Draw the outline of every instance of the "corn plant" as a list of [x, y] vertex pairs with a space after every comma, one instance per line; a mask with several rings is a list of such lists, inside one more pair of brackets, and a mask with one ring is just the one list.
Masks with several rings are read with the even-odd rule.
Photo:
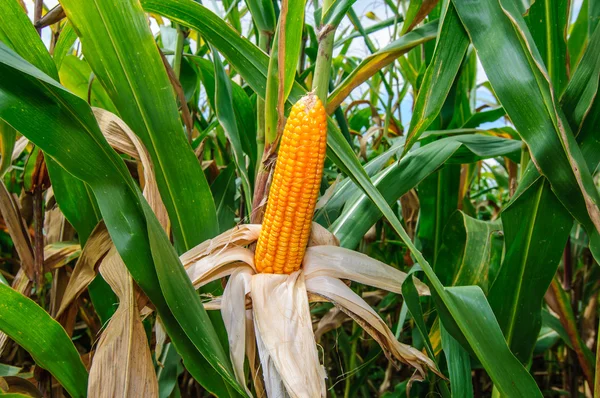
[[0, 396], [205, 397], [399, 397], [403, 396], [484, 397], [598, 396], [597, 358], [600, 239], [600, 199], [595, 178], [599, 161], [600, 9], [598, 1], [536, 0], [409, 0], [366, 2], [351, 0], [225, 0], [208, 4], [191, 0], [32, 1], [0, 1], [0, 243]]

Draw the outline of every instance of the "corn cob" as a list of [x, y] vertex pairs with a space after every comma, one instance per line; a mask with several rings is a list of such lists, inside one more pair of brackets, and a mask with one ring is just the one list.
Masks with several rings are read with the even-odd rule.
[[302, 98], [293, 106], [286, 123], [282, 137], [261, 231], [255, 251], [255, 264], [258, 272], [288, 274], [296, 271], [300, 268], [310, 234], [312, 219], [319, 191], [326, 149], [327, 130], [325, 110], [319, 98], [312, 93]]

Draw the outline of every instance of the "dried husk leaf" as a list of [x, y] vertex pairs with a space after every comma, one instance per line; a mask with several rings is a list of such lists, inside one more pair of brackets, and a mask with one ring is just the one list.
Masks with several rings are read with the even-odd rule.
[[12, 154], [12, 162], [16, 161], [21, 155], [29, 143], [29, 141], [26, 137], [22, 136], [16, 141]]
[[222, 298], [221, 296], [210, 299], [209, 301], [203, 302], [203, 306], [205, 310], [213, 310], [220, 311], [222, 307]]
[[285, 386], [281, 377], [275, 366], [273, 359], [269, 354], [269, 352], [261, 338], [259, 332], [256, 336], [257, 347], [259, 354], [262, 373], [263, 373], [264, 385], [267, 397], [286, 398], [290, 396], [286, 391]]
[[101, 221], [92, 232], [85, 245], [75, 266], [62, 300], [57, 314], [57, 318], [68, 307], [95, 278], [97, 266], [106, 255], [112, 246], [112, 242], [105, 226]]
[[[363, 284], [375, 287], [399, 294], [401, 294], [401, 286], [406, 278], [407, 274], [386, 264], [371, 258], [366, 255], [344, 248], [333, 246], [315, 246], [307, 248], [303, 263], [304, 274], [307, 280], [320, 276], [325, 276], [351, 280]], [[420, 295], [430, 295], [429, 287], [419, 281], [415, 280], [415, 285]]]
[[259, 359], [257, 355], [257, 337], [254, 328], [253, 311], [247, 307], [245, 316], [246, 322], [246, 331], [245, 335], [246, 339], [246, 356], [248, 359], [250, 374], [252, 378], [252, 385], [254, 386], [257, 398], [262, 398], [266, 397], [266, 393], [262, 378], [259, 371]]
[[212, 239], [203, 242], [180, 256], [180, 260], [186, 269], [198, 261], [205, 257], [216, 253], [227, 247], [236, 247], [245, 246], [256, 241], [260, 233], [261, 225], [257, 224], [243, 224], [230, 229], [223, 233]]
[[246, 313], [246, 295], [250, 290], [250, 283], [252, 275], [255, 272], [249, 267], [243, 267], [235, 270], [230, 277], [222, 295], [222, 302], [221, 313], [228, 336], [230, 356], [236, 378], [240, 384], [245, 388], [250, 397], [251, 393], [247, 386], [244, 370], [244, 365], [246, 354], [246, 328], [247, 324]]
[[156, 358], [160, 358], [163, 350], [167, 341], [167, 334], [162, 324], [160, 317], [157, 317], [154, 328], [155, 334], [156, 343], [155, 348], [155, 354]]
[[93, 397], [130, 397], [134, 396], [145, 397], [158, 397], [158, 385], [151, 356], [136, 300], [137, 291], [133, 281], [114, 246], [100, 266], [100, 272], [119, 298], [119, 306], [101, 336], [91, 365], [88, 389], [88, 396]]
[[54, 243], [73, 240], [76, 231], [73, 228], [67, 221], [64, 215], [56, 204], [52, 186], [47, 190], [46, 201], [46, 213], [44, 218], [45, 246]]
[[253, 276], [251, 280], [251, 291], [255, 329], [265, 347], [258, 346], [264, 373], [266, 368], [265, 381], [268, 390], [273, 387], [272, 378], [275, 379], [269, 367], [271, 361], [284, 384], [287, 392], [291, 397], [324, 397], [326, 392], [325, 385], [325, 372], [319, 361], [309, 308], [306, 287], [302, 271], [298, 271], [289, 275], [267, 274], [258, 274]]
[[321, 225], [313, 222], [311, 229], [311, 233], [308, 244], [308, 247], [315, 246], [339, 246], [339, 240], [331, 232]]
[[421, 375], [426, 376], [426, 367], [443, 377], [439, 372], [433, 361], [420, 351], [410, 346], [399, 342], [385, 323], [373, 309], [367, 303], [340, 280], [330, 276], [319, 276], [306, 280], [306, 289], [312, 293], [322, 296], [351, 317], [379, 343], [390, 361], [394, 358], [400, 361], [411, 365], [417, 369]]
[[243, 267], [250, 266], [254, 271], [254, 254], [251, 250], [240, 247], [233, 246], [224, 248], [217, 252], [204, 257], [188, 266], [186, 270], [188, 276], [196, 289], [212, 281], [229, 275], [242, 265]]
[[[246, 263], [254, 269], [254, 253], [250, 250], [243, 247], [257, 241], [262, 226], [258, 224], [242, 224], [231, 229], [212, 239], [206, 241], [191, 249], [179, 257], [196, 289], [216, 279], [230, 275], [234, 269]], [[317, 223], [313, 223], [309, 245], [332, 245], [339, 244], [338, 239], [326, 229]]]

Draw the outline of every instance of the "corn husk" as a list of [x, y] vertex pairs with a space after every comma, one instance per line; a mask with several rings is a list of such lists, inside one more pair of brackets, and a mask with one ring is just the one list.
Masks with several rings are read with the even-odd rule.
[[231, 247], [223, 248], [219, 251], [213, 254], [203, 257], [199, 260], [189, 266], [186, 271], [195, 288], [197, 289], [206, 284], [214, 280], [230, 275], [236, 268], [240, 267], [240, 262], [246, 266], [250, 266], [254, 271], [254, 254], [251, 250], [240, 247], [233, 246]]
[[441, 375], [433, 361], [420, 351], [410, 346], [400, 343], [385, 323], [373, 309], [358, 295], [340, 280], [330, 276], [318, 276], [306, 280], [306, 289], [312, 293], [322, 296], [351, 317], [378, 342], [390, 360], [396, 359], [400, 361], [411, 365], [417, 369], [421, 375], [425, 376], [428, 368]]
[[98, 343], [91, 367], [87, 394], [91, 397], [130, 397], [134, 396], [154, 398], [158, 396], [158, 385], [151, 356], [136, 299], [136, 288], [132, 279], [114, 246], [100, 267], [100, 271], [119, 298], [119, 306], [104, 331]]
[[[401, 294], [401, 286], [406, 277], [405, 273], [362, 254], [338, 247], [339, 243], [333, 234], [318, 224], [313, 224], [310, 241], [301, 270], [290, 275], [257, 274], [254, 265], [254, 252], [243, 247], [255, 241], [260, 233], [260, 225], [240, 226], [198, 246], [181, 256], [188, 275], [196, 288], [219, 278], [231, 275], [223, 296], [204, 303], [206, 309], [220, 309], [229, 335], [230, 352], [237, 380], [245, 387], [244, 362], [247, 355], [257, 393], [260, 397], [264, 390], [256, 383], [259, 379], [254, 365], [256, 355], [254, 350], [258, 350], [266, 392], [269, 397], [314, 397], [325, 396], [325, 372], [319, 361], [308, 301], [330, 301], [346, 315], [332, 318], [342, 321], [348, 316], [358, 322], [382, 347], [388, 357], [414, 366], [424, 376], [428, 367], [437, 372], [433, 362], [420, 351], [399, 342], [375, 311], [338, 278], [351, 280]], [[429, 294], [429, 289], [423, 283], [415, 281], [420, 294]], [[324, 322], [321, 333], [330, 328]], [[251, 297], [251, 304], [246, 300], [249, 292]], [[249, 326], [253, 319], [254, 327]]]
[[260, 362], [263, 375], [265, 392], [268, 398], [287, 398], [290, 396], [287, 392], [281, 376], [275, 366], [274, 362], [261, 338], [260, 334], [256, 335], [257, 348], [260, 355]]
[[246, 354], [246, 328], [247, 324], [246, 313], [246, 296], [250, 291], [250, 282], [253, 271], [250, 267], [240, 267], [234, 271], [230, 277], [222, 296], [222, 305], [221, 312], [225, 327], [227, 331], [231, 358], [235, 375], [239, 383], [246, 388], [246, 391], [250, 397], [251, 394], [247, 386], [244, 370], [244, 361]]
[[258, 274], [253, 276], [251, 280], [251, 290], [255, 328], [264, 346], [258, 345], [259, 354], [263, 365], [263, 371], [267, 370], [265, 381], [269, 397], [278, 397], [273, 392], [269, 394], [269, 389], [273, 389], [276, 384], [270, 382], [277, 379], [270, 367], [271, 362], [284, 384], [287, 392], [291, 397], [324, 397], [326, 392], [325, 387], [325, 372], [320, 363], [313, 332], [304, 277], [301, 270], [288, 275], [268, 274]]
[[262, 226], [258, 224], [242, 224], [242, 225], [234, 227], [212, 239], [206, 241], [196, 246], [179, 257], [185, 269], [189, 267], [206, 256], [212, 255], [228, 247], [238, 247], [245, 246], [257, 240]]
[[[319, 276], [325, 276], [351, 280], [363, 284], [372, 286], [396, 293], [401, 294], [401, 287], [408, 274], [361, 253], [335, 246], [315, 246], [307, 249], [303, 262], [303, 267], [307, 280]], [[415, 280], [415, 285], [420, 295], [430, 295], [429, 288], [420, 281]]]

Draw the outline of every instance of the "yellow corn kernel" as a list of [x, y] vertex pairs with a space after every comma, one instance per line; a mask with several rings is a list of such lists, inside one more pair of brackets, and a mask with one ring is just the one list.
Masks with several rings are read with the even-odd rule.
[[321, 101], [314, 94], [308, 94], [294, 105], [287, 120], [282, 137], [264, 218], [255, 253], [255, 264], [258, 272], [288, 274], [299, 270], [309, 238], [312, 218], [319, 193], [326, 148], [327, 130], [326, 113]]

